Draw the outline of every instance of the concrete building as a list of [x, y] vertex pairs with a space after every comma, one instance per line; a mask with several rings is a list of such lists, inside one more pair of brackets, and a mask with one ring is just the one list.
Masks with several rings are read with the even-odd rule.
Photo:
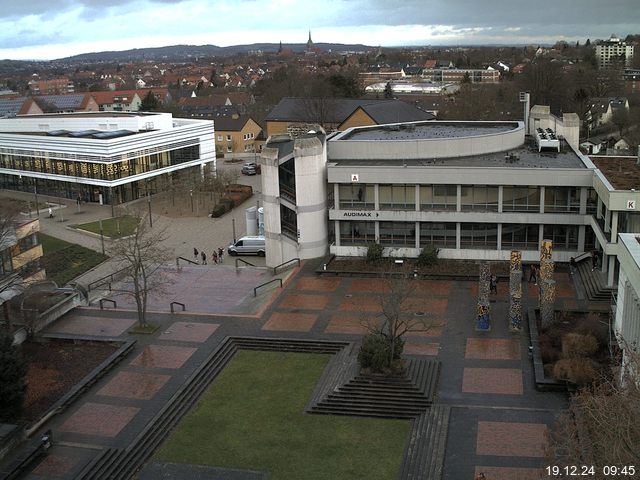
[[630, 67], [634, 54], [634, 46], [623, 41], [622, 41], [614, 35], [612, 35], [609, 40], [600, 43], [595, 46], [596, 57], [599, 68], [607, 68], [618, 63], [620, 67]]
[[178, 174], [197, 174], [207, 168], [215, 170], [215, 146], [213, 122], [205, 120], [177, 119], [166, 113], [120, 113], [95, 112], [52, 115], [32, 115], [0, 120], [0, 188], [28, 191], [101, 203], [119, 203], [138, 198], [143, 194], [161, 191]]
[[7, 232], [0, 232], [0, 306], [21, 292], [20, 286], [28, 284], [45, 279], [46, 273], [41, 264], [41, 259], [43, 255], [43, 250], [38, 238], [38, 233], [40, 228], [38, 219], [19, 221], [10, 227], [7, 225]]
[[614, 329], [621, 343], [631, 349], [637, 354], [640, 352], [640, 236], [636, 234], [619, 234], [620, 246], [618, 257], [620, 268], [614, 315], [615, 319]]

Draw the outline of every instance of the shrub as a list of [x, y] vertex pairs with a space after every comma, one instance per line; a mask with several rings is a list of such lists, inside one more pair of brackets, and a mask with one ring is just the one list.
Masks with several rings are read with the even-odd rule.
[[556, 379], [569, 381], [577, 385], [585, 385], [593, 383], [598, 378], [598, 371], [594, 362], [587, 358], [580, 357], [562, 359], [555, 363], [553, 370], [553, 375]]
[[377, 243], [369, 245], [366, 255], [366, 261], [369, 263], [376, 263], [382, 260], [383, 256], [383, 251], [384, 247]]
[[563, 358], [588, 357], [594, 354], [598, 349], [598, 343], [595, 337], [590, 334], [586, 335], [575, 333], [567, 333], [562, 338], [562, 354]]
[[589, 313], [586, 317], [580, 320], [576, 330], [577, 333], [588, 335], [593, 335], [601, 346], [606, 346], [609, 341], [609, 326], [607, 322], [603, 320], [602, 316], [597, 313]]
[[417, 266], [422, 267], [434, 265], [438, 263], [438, 259], [439, 249], [433, 246], [423, 247], [417, 259]]
[[560, 352], [550, 344], [544, 344], [540, 343], [540, 352], [543, 363], [553, 363], [560, 359]]
[[362, 369], [368, 369], [375, 373], [393, 373], [403, 370], [404, 366], [401, 356], [405, 342], [398, 336], [395, 340], [395, 346], [393, 358], [393, 362], [389, 362], [390, 350], [390, 343], [387, 337], [380, 333], [372, 333], [365, 336], [358, 354], [358, 361]]
[[211, 215], [213, 218], [217, 218], [221, 216], [229, 210], [228, 206], [225, 204], [219, 203], [219, 204], [215, 206], [212, 210]]

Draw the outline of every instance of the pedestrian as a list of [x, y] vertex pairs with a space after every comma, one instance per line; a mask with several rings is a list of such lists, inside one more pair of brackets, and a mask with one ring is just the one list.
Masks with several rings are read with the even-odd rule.
[[195, 247], [193, 248], [194, 262], [197, 263], [198, 263], [199, 259], [199, 251]]
[[219, 247], [218, 249], [218, 253], [219, 263], [222, 263], [224, 251], [224, 249], [223, 247]]
[[217, 264], [218, 262], [218, 256], [216, 251], [214, 249], [212, 253], [212, 258], [213, 262]]
[[496, 275], [495, 274], [490, 276], [490, 293], [494, 293], [497, 294], [497, 286], [498, 280]]
[[207, 257], [205, 251], [201, 251], [202, 263], [204, 265], [208, 264], [207, 263]]
[[592, 271], [593, 271], [597, 268], [598, 264], [598, 261], [599, 253], [597, 250], [593, 250], [592, 253]]
[[530, 273], [528, 282], [530, 283], [533, 281], [537, 286], [537, 269], [535, 265], [531, 265], [530, 269]]
[[570, 274], [573, 276], [577, 265], [574, 257], [571, 257], [570, 260]]
[[53, 218], [54, 217], [52, 208], [50, 206], [48, 209], [49, 218]]
[[483, 472], [481, 472], [476, 475], [475, 480], [486, 480], [486, 478]]

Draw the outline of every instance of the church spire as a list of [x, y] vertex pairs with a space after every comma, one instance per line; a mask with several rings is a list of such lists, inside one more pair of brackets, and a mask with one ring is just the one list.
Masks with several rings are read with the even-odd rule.
[[311, 50], [313, 47], [313, 43], [311, 37], [311, 32], [309, 29], [309, 35], [307, 43], [307, 51], [311, 51]]

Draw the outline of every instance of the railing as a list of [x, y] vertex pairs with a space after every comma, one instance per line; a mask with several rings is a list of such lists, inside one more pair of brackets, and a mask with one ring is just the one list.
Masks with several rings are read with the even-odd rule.
[[89, 292], [97, 287], [101, 286], [107, 283], [111, 291], [111, 283], [115, 282], [121, 278], [120, 275], [127, 271], [128, 267], [119, 270], [113, 273], [103, 277], [88, 284], [87, 289]]
[[113, 304], [113, 308], [117, 308], [117, 304], [115, 300], [111, 299], [106, 299], [104, 298], [99, 300], [100, 309], [103, 310], [104, 308], [104, 302], [109, 302]]
[[588, 258], [591, 258], [592, 254], [591, 252], [585, 252], [579, 255], [574, 258], [575, 262], [577, 263], [584, 260]]
[[282, 288], [283, 284], [282, 279], [278, 278], [276, 278], [269, 281], [259, 285], [254, 288], [254, 297], [257, 297], [257, 290], [262, 287], [270, 284], [275, 282], [279, 282], [279, 287]]
[[238, 268], [238, 262], [241, 262], [249, 266], [255, 267], [256, 265], [253, 264], [240, 258], [236, 258], [235, 261], [235, 267]]
[[186, 309], [185, 304], [180, 302], [174, 301], [170, 303], [170, 309], [172, 314], [175, 313], [174, 310], [174, 305], [178, 305], [182, 307], [182, 311], [185, 311]]
[[199, 265], [198, 263], [189, 259], [180, 256], [176, 258], [176, 266], [179, 270], [180, 268], [180, 260], [183, 260], [191, 264], [198, 265]]
[[275, 276], [277, 274], [277, 270], [281, 267], [283, 267], [295, 262], [297, 263], [297, 266], [300, 266], [300, 259], [298, 258], [294, 258], [274, 267], [273, 268], [273, 272]]

